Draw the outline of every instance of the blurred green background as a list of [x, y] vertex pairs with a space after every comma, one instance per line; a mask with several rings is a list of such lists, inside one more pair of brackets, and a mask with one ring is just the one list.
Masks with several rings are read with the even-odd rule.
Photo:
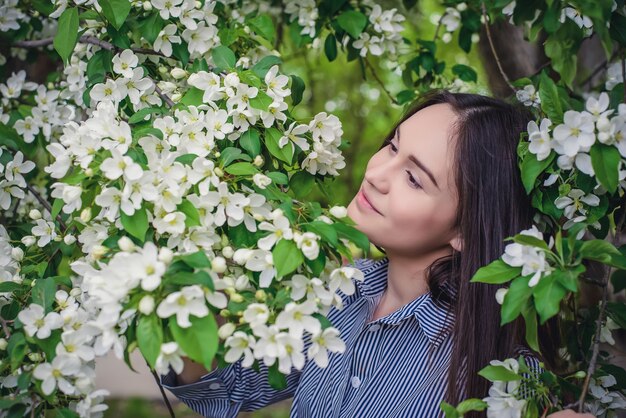
[[[331, 201], [316, 189], [310, 196], [311, 200], [319, 201], [323, 205], [347, 205], [360, 186], [368, 160], [376, 151], [402, 113], [403, 107], [392, 104], [387, 94], [368, 69], [363, 73], [358, 61], [347, 62], [346, 55], [341, 53], [334, 62], [329, 62], [323, 53], [323, 37], [317, 48], [293, 50], [289, 44], [289, 37], [285, 36], [281, 49], [283, 62], [282, 73], [295, 74], [305, 80], [306, 88], [302, 102], [294, 110], [294, 116], [305, 123], [316, 114], [323, 111], [334, 114], [342, 121], [345, 140], [348, 144], [343, 151], [346, 161], [346, 166], [339, 177], [329, 184]], [[106, 418], [164, 418], [170, 416], [164, 402], [158, 399], [133, 398], [119, 399], [108, 397], [109, 410], [104, 413]], [[445, 9], [437, 0], [423, 0], [406, 15], [404, 36], [413, 43], [418, 39], [432, 39], [436, 26], [430, 21], [433, 14], [442, 15]], [[470, 65], [478, 71], [478, 87], [486, 90], [486, 76], [475, 47], [469, 55], [459, 48], [455, 37], [447, 45], [439, 41], [437, 56], [451, 66], [458, 63]], [[405, 89], [400, 76], [387, 69], [385, 58], [368, 57], [378, 77], [393, 95]], [[290, 399], [251, 413], [241, 413], [238, 417], [263, 418], [280, 418], [289, 416]], [[179, 401], [172, 401], [176, 417], [183, 418], [199, 416]], [[399, 1], [377, 1], [385, 9], [395, 7], [402, 11], [406, 11]], [[145, 384], [155, 384], [152, 380]]]

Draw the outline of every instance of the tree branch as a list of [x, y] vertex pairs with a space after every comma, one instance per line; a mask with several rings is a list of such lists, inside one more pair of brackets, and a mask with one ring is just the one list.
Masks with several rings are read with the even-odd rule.
[[[608, 302], [609, 278], [614, 268], [609, 267], [601, 285], [602, 287], [602, 300], [601, 300], [599, 313], [596, 322], [596, 328], [594, 336], [592, 354], [578, 404], [578, 412], [582, 414], [585, 404], [585, 400], [592, 376], [595, 371], [599, 352], [601, 331], [604, 322], [606, 311], [606, 307]], [[626, 199], [622, 204], [623, 210], [612, 238], [613, 245], [617, 244], [618, 237], [623, 227], [626, 220]], [[624, 61], [622, 61], [623, 70], [624, 68]]]
[[[104, 49], [110, 50], [112, 51], [121, 49], [110, 43], [93, 36], [83, 35], [78, 40], [79, 43], [96, 45]], [[38, 40], [22, 41], [15, 42], [12, 46], [14, 47], [27, 48], [36, 48], [50, 45], [54, 42], [52, 37]], [[134, 52], [147, 55], [155, 55], [167, 58], [163, 53], [144, 48], [129, 48]]]
[[159, 378], [155, 370], [146, 362], [160, 390], [162, 396], [170, 414], [171, 418], [175, 418], [175, 414], [171, 405], [162, 386]]
[[387, 95], [394, 105], [399, 105], [398, 101], [393, 96], [386, 88], [383, 81], [380, 79], [372, 65], [367, 58], [364, 58], [363, 60], [377, 82], [380, 86], [381, 88]]
[[[111, 43], [98, 39], [97, 37], [84, 35], [79, 38], [77, 42], [95, 45], [110, 51], [117, 51], [121, 49]], [[53, 38], [48, 38], [44, 39], [31, 41], [20, 41], [13, 44], [13, 46], [24, 48], [35, 48], [45, 46], [53, 43]], [[170, 108], [174, 106], [175, 103], [159, 88], [157, 84], [152, 78], [149, 77], [155, 86], [155, 91], [160, 97]], [[167, 58], [164, 54], [153, 50], [141, 48], [129, 48], [134, 52], [142, 54], [155, 55]]]
[[[26, 188], [36, 199], [52, 216], [52, 208], [49, 202], [44, 199], [28, 182], [24, 182], [26, 183]], [[56, 218], [57, 222], [59, 222], [62, 232], [65, 232], [67, 229], [67, 227], [60, 215], [57, 215]], [[4, 148], [14, 157], [16, 151], [10, 148], [6, 147]]]
[[489, 19], [486, 11], [486, 7], [484, 2], [481, 3], [482, 9], [482, 15], [484, 20], [484, 24], [488, 41], [490, 48], [495, 60], [499, 71], [504, 80], [514, 94], [517, 90], [513, 85], [510, 80], [508, 76], [505, 72], [503, 68], [500, 60], [495, 48], [492, 37], [490, 29]]

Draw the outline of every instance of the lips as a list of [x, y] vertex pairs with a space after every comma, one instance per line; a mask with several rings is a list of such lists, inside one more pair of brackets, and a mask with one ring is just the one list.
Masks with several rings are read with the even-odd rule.
[[379, 210], [373, 205], [365, 193], [364, 189], [362, 187], [360, 191], [360, 192], [367, 206], [368, 206], [376, 212], [380, 214], [381, 214]]

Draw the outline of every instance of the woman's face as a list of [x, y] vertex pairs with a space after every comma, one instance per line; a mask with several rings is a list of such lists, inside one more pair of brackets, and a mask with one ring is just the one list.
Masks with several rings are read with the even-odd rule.
[[457, 204], [456, 188], [454, 182], [453, 164], [454, 150], [453, 125], [457, 117], [449, 104], [436, 104], [418, 111], [399, 126], [391, 143], [372, 156], [368, 163], [360, 190], [348, 206], [348, 214], [356, 223], [356, 227], [368, 236], [371, 242], [384, 248], [386, 252], [411, 256], [425, 255], [452, 246], [459, 250], [458, 241], [454, 240], [456, 233], [452, 228], [456, 214]]

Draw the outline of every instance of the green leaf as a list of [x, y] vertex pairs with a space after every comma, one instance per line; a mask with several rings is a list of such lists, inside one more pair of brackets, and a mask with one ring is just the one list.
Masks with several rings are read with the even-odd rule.
[[198, 106], [203, 104], [203, 98], [204, 92], [198, 88], [192, 87], [185, 93], [185, 95], [181, 98], [180, 103], [189, 106]]
[[268, 381], [271, 387], [277, 390], [281, 390], [287, 388], [287, 382], [285, 376], [278, 369], [278, 364], [276, 361], [273, 365], [268, 368]]
[[612, 13], [611, 18], [609, 31], [611, 38], [619, 43], [622, 47], [626, 47], [626, 17], [618, 13]]
[[48, 278], [44, 279], [38, 279], [35, 284], [32, 291], [32, 303], [34, 303], [43, 306], [46, 312], [51, 310], [57, 288], [56, 284], [53, 278]]
[[541, 161], [538, 161], [535, 154], [528, 152], [523, 159], [521, 167], [521, 171], [522, 181], [527, 194], [530, 194], [535, 186], [535, 182], [538, 176], [551, 164], [555, 157], [555, 153], [551, 152], [549, 156]]
[[476, 71], [472, 68], [466, 65], [461, 64], [457, 64], [452, 67], [452, 72], [456, 75], [458, 75], [461, 80], [468, 82], [477, 82], [477, 75]]
[[354, 10], [350, 10], [343, 13], [337, 17], [337, 21], [340, 27], [346, 31], [353, 39], [358, 39], [360, 35], [366, 27], [367, 23], [367, 17], [363, 14]]
[[26, 348], [27, 344], [23, 333], [17, 332], [18, 333], [13, 333], [9, 339], [8, 344], [6, 349], [10, 360], [11, 370], [15, 370], [21, 363], [26, 353]]
[[302, 100], [303, 94], [305, 87], [304, 81], [299, 77], [295, 75], [290, 75], [291, 81], [291, 93], [292, 105], [295, 106], [299, 104]]
[[611, 263], [612, 259], [622, 256], [618, 249], [614, 245], [607, 241], [598, 239], [584, 241], [580, 247], [579, 252], [582, 257], [588, 259], [598, 261], [605, 263]]
[[176, 273], [170, 276], [167, 276], [166, 281], [169, 284], [185, 285], [184, 286], [197, 284], [203, 286], [205, 286], [212, 290], [215, 290], [213, 280], [207, 271], [199, 270], [195, 272], [191, 272], [181, 271]]
[[455, 407], [449, 404], [444, 401], [442, 401], [440, 405], [440, 408], [444, 413], [445, 418], [459, 418], [460, 416]]
[[206, 317], [199, 318], [193, 315], [189, 317], [192, 326], [188, 328], [181, 328], [172, 317], [169, 321], [169, 327], [175, 340], [183, 351], [193, 360], [202, 364], [208, 369], [212, 370], [212, 361], [217, 351], [218, 345], [217, 324], [212, 314], [209, 313]]
[[261, 78], [265, 78], [266, 75], [270, 68], [276, 65], [280, 65], [282, 62], [280, 58], [276, 56], [272, 55], [268, 55], [264, 57], [251, 68], [252, 72]]
[[560, 302], [567, 293], [567, 291], [559, 282], [556, 277], [551, 274], [541, 278], [539, 282], [534, 289], [534, 294], [535, 306], [540, 318], [541, 324], [543, 324], [550, 318], [557, 314], [560, 308]]
[[124, 228], [129, 234], [143, 242], [149, 225], [148, 220], [147, 213], [146, 209], [142, 205], [142, 209], [136, 210], [134, 214], [130, 216], [121, 211], [121, 223]]
[[62, 199], [58, 198], [56, 199], [55, 199], [52, 206], [52, 210], [51, 215], [53, 219], [57, 217], [62, 209], [64, 205], [64, 201]]
[[227, 47], [222, 45], [217, 47], [212, 50], [212, 57], [214, 62], [216, 66], [222, 69], [234, 69], [236, 62], [236, 57], [234, 53], [231, 49]]
[[260, 154], [261, 149], [260, 136], [259, 131], [253, 128], [251, 128], [242, 134], [239, 140], [241, 147], [244, 148], [251, 157], [255, 157]]
[[619, 167], [621, 160], [621, 155], [615, 146], [610, 146], [598, 143], [591, 147], [590, 154], [593, 169], [598, 180], [611, 194], [615, 193], [619, 182]]
[[365, 254], [369, 253], [370, 247], [370, 243], [368, 237], [364, 233], [353, 227], [349, 225], [340, 222], [336, 222], [331, 225], [337, 230], [339, 238], [343, 238], [347, 239], [357, 245], [358, 248], [362, 249]]
[[471, 411], [483, 411], [487, 408], [488, 404], [481, 399], [471, 398], [473, 399], [468, 399], [460, 403], [456, 408], [459, 413], [465, 414]]
[[281, 172], [269, 172], [265, 174], [276, 184], [284, 185], [288, 184], [289, 179], [288, 179], [287, 175]]
[[321, 221], [313, 221], [313, 222], [302, 224], [301, 228], [309, 232], [313, 232], [319, 235], [326, 241], [335, 247], [338, 243], [338, 237], [336, 229], [333, 226]]
[[73, 51], [78, 39], [78, 27], [79, 25], [78, 10], [75, 6], [67, 9], [59, 16], [57, 33], [54, 38], [53, 43], [55, 49], [65, 64], [67, 63]]
[[524, 245], [526, 245], [538, 248], [549, 251], [549, 248], [545, 241], [542, 240], [535, 237], [524, 234], [518, 234], [513, 238], [514, 242]]
[[500, 259], [497, 259], [488, 265], [479, 268], [470, 281], [473, 282], [477, 282], [493, 284], [499, 284], [506, 283], [521, 274], [521, 267], [512, 267]]
[[282, 161], [290, 165], [293, 157], [293, 150], [291, 146], [286, 145], [282, 148], [279, 147], [279, 142], [282, 135], [278, 129], [274, 128], [270, 128], [265, 131], [265, 145], [268, 150], [273, 156]]
[[626, 329], [626, 305], [622, 302], [609, 302], [607, 305], [607, 310], [608, 316], [616, 322], [622, 329]]
[[626, 289], [626, 270], [617, 270], [612, 274], [611, 278], [611, 282], [613, 286], [613, 290], [615, 293], [620, 292], [625, 289]]
[[211, 263], [204, 251], [201, 250], [194, 253], [183, 255], [179, 259], [188, 265], [193, 268], [211, 268]]
[[160, 114], [164, 112], [164, 109], [157, 107], [147, 107], [149, 108], [145, 108], [141, 109], [131, 116], [128, 120], [128, 124], [133, 124], [144, 121], [144, 118], [149, 115], [155, 114]]
[[295, 243], [292, 240], [280, 239], [272, 251], [273, 259], [277, 272], [277, 278], [280, 278], [294, 271], [303, 263], [304, 259], [302, 252], [297, 247]]
[[272, 20], [270, 16], [266, 14], [262, 14], [256, 16], [248, 21], [249, 26], [256, 32], [264, 38], [273, 43], [276, 35], [275, 27]]
[[231, 162], [240, 159], [245, 159], [242, 157], [249, 157], [242, 153], [241, 149], [233, 147], [228, 147], [221, 151], [220, 159], [222, 167], [230, 165]]
[[56, 410], [56, 417], [61, 418], [79, 418], [79, 415], [75, 412], [67, 408], [62, 408], [64, 409], [60, 409]]
[[153, 369], [155, 367], [156, 361], [161, 349], [161, 345], [163, 344], [163, 331], [161, 325], [161, 320], [155, 315], [148, 316], [141, 316], [138, 321], [136, 333], [138, 346], [144, 357]]
[[580, 274], [586, 271], [585, 266], [581, 264], [571, 269], [568, 269], [564, 271], [560, 270], [554, 270], [551, 275], [555, 276], [559, 283], [566, 289], [572, 292], [578, 292], [578, 282]]
[[548, 116], [552, 120], [553, 124], [559, 124], [563, 119], [563, 110], [556, 85], [552, 79], [548, 75], [546, 71], [543, 71], [540, 78], [539, 93], [542, 109]]
[[503, 366], [499, 366], [489, 365], [479, 371], [478, 374], [483, 377], [492, 382], [499, 381], [507, 382], [512, 381], [521, 380], [521, 377], [515, 373], [509, 370]]
[[201, 225], [199, 212], [195, 206], [189, 201], [189, 200], [185, 199], [177, 206], [177, 210], [180, 211], [186, 215], [185, 221], [185, 225], [188, 227], [198, 226]]
[[525, 322], [525, 338], [527, 343], [529, 347], [537, 352], [540, 351], [538, 339], [538, 324], [536, 311], [533, 309], [533, 305], [529, 301], [521, 312]]
[[163, 28], [165, 23], [161, 18], [158, 12], [155, 11], [145, 20], [140, 24], [141, 31], [141, 35], [151, 44], [153, 44], [157, 38], [159, 33]]
[[517, 318], [533, 293], [533, 288], [529, 287], [528, 283], [531, 278], [522, 276], [512, 281], [508, 291], [505, 296], [502, 307], [501, 314], [501, 325], [511, 322]]
[[307, 171], [299, 171], [292, 175], [289, 182], [289, 186], [296, 196], [296, 197], [301, 199], [304, 198], [310, 194], [314, 186], [315, 182], [315, 177]]
[[111, 71], [111, 64], [113, 55], [111, 51], [103, 49], [96, 52], [89, 60], [87, 64], [87, 69], [88, 85], [92, 85], [96, 83], [104, 82], [106, 75], [106, 73]]
[[0, 293], [11, 292], [12, 292], [22, 287], [22, 285], [18, 283], [10, 281], [5, 281], [7, 282], [1, 282], [0, 285]]
[[326, 38], [324, 46], [325, 54], [328, 60], [331, 62], [335, 60], [337, 56], [337, 41], [334, 35], [335, 34], [330, 33]]
[[256, 97], [250, 99], [250, 106], [260, 110], [267, 111], [269, 107], [273, 102], [272, 98], [264, 92], [259, 90]]
[[260, 171], [253, 165], [247, 162], [238, 162], [240, 163], [235, 163], [225, 168], [225, 171], [230, 174], [243, 176], [254, 175]]
[[115, 29], [119, 30], [124, 23], [131, 9], [131, 4], [129, 0], [99, 0], [98, 4], [101, 6], [103, 14], [107, 19], [115, 28]]

